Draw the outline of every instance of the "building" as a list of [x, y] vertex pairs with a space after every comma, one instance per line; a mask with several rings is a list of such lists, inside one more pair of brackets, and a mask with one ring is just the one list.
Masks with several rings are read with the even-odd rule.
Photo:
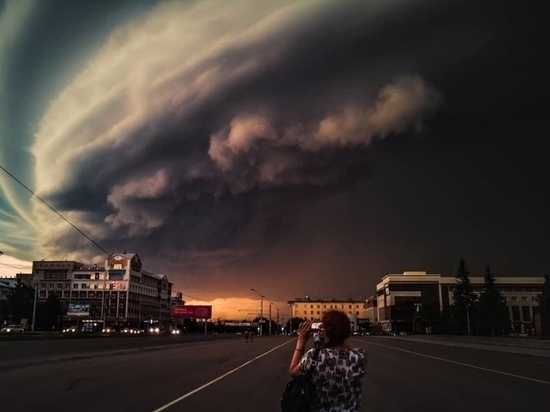
[[[438, 274], [429, 274], [424, 271], [408, 271], [401, 274], [386, 274], [376, 286], [376, 308], [379, 327], [382, 332], [398, 332], [403, 330], [408, 332], [413, 330], [413, 319], [420, 304], [427, 302], [435, 302], [440, 310], [453, 303], [453, 289], [457, 282], [454, 276], [445, 277]], [[535, 309], [538, 305], [537, 296], [542, 293], [544, 278], [540, 277], [495, 277], [495, 285], [505, 299], [508, 307], [513, 330], [521, 333], [532, 325]], [[484, 285], [484, 276], [469, 276], [470, 281], [475, 293], [480, 293]]]
[[153, 326], [164, 329], [169, 328], [170, 318], [170, 298], [172, 285], [165, 275], [154, 274], [143, 270], [141, 260], [137, 254], [115, 253], [108, 257], [102, 267], [95, 264], [88, 265], [74, 261], [34, 261], [32, 282], [36, 289], [38, 303], [44, 303], [50, 294], [56, 294], [67, 313], [62, 322], [65, 326], [81, 324], [85, 330], [96, 331], [108, 327], [122, 328], [124, 327], [147, 330]]
[[305, 320], [320, 321], [325, 312], [332, 309], [336, 309], [345, 312], [351, 320], [353, 332], [359, 330], [361, 324], [367, 322], [365, 308], [365, 301], [361, 299], [338, 299], [334, 298], [328, 299], [314, 299], [307, 295], [305, 298], [297, 298], [287, 302], [290, 307], [290, 314], [291, 318], [301, 318]]
[[17, 284], [17, 279], [10, 277], [0, 277], [0, 327], [8, 323], [9, 319], [8, 314], [8, 297]]

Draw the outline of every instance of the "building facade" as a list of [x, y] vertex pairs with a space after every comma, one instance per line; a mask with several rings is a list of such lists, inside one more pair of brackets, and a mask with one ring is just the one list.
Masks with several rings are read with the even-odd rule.
[[[446, 277], [439, 274], [429, 274], [424, 271], [408, 271], [401, 274], [386, 274], [376, 286], [376, 308], [378, 323], [382, 332], [398, 332], [402, 330], [409, 332], [413, 330], [413, 319], [420, 304], [427, 302], [435, 302], [440, 310], [453, 303], [453, 289], [457, 283], [456, 278], [452, 276]], [[542, 293], [544, 278], [540, 277], [495, 277], [495, 285], [505, 299], [509, 312], [512, 330], [519, 333], [524, 331], [532, 326], [535, 310], [538, 305], [537, 296]], [[475, 293], [479, 294], [484, 288], [484, 276], [469, 276], [470, 281]]]
[[153, 326], [160, 329], [170, 328], [170, 298], [172, 285], [165, 275], [153, 274], [142, 269], [142, 262], [137, 254], [115, 253], [106, 259], [104, 266], [88, 265], [74, 261], [33, 261], [32, 283], [36, 290], [38, 304], [44, 303], [50, 294], [55, 294], [59, 299], [66, 314], [63, 319], [64, 326], [82, 324], [85, 330], [96, 331], [111, 327], [116, 328], [129, 328], [143, 330], [148, 330]]
[[320, 321], [324, 313], [329, 310], [334, 309], [339, 310], [347, 314], [350, 319], [353, 331], [357, 331], [362, 323], [367, 321], [365, 310], [365, 301], [360, 299], [314, 299], [307, 296], [304, 298], [297, 298], [287, 302], [290, 307], [290, 312], [291, 318], [301, 318], [305, 320]]

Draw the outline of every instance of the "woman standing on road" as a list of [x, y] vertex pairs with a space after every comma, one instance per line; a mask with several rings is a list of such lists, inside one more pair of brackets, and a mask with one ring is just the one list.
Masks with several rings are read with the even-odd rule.
[[[356, 412], [361, 410], [361, 396], [362, 382], [365, 371], [366, 356], [363, 349], [352, 347], [347, 340], [351, 334], [350, 321], [346, 314], [337, 310], [330, 310], [323, 315], [322, 324], [325, 340], [324, 346], [319, 352], [317, 363], [313, 370], [312, 381], [315, 388], [315, 397], [312, 412], [338, 411], [347, 412]], [[306, 344], [312, 334], [311, 327], [312, 321], [304, 321], [299, 325], [297, 344], [289, 367], [290, 375], [294, 377], [300, 374], [306, 374], [311, 362], [315, 349], [311, 349], [304, 354]]]

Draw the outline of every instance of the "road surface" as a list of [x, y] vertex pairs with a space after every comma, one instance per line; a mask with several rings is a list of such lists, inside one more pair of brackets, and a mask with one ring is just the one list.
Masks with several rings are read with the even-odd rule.
[[[257, 337], [252, 344], [237, 336], [170, 337], [153, 339], [140, 337], [104, 340], [36, 341], [0, 342], [0, 408], [2, 412], [43, 410], [79, 412], [92, 411], [172, 412], [207, 411], [248, 412], [279, 411], [280, 396], [289, 377], [288, 366], [295, 344], [295, 338], [280, 336]], [[366, 349], [368, 361], [363, 388], [363, 410], [375, 412], [416, 411], [518, 411], [533, 405], [548, 406], [550, 399], [550, 356], [539, 356], [495, 350], [497, 345], [487, 345], [485, 349], [469, 347], [453, 341], [439, 342], [404, 337], [353, 337], [352, 344]]]

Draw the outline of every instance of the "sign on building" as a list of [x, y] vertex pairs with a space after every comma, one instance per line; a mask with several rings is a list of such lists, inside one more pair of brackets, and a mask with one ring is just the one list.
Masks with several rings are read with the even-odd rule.
[[68, 308], [67, 315], [70, 316], [89, 316], [90, 314], [90, 304], [88, 303], [69, 303]]
[[212, 315], [212, 306], [200, 305], [183, 305], [181, 306], [174, 306], [172, 309], [172, 316], [179, 318], [188, 318], [207, 319], [211, 319]]

